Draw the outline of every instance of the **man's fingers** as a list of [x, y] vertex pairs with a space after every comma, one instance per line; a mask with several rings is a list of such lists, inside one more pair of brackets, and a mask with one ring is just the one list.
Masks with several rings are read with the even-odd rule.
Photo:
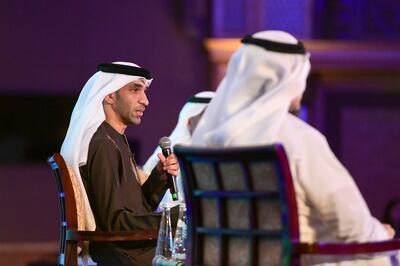
[[176, 176], [178, 173], [179, 167], [179, 163], [177, 158], [175, 154], [172, 154], [168, 156], [166, 160], [166, 165], [165, 170], [172, 175]]
[[166, 159], [165, 157], [162, 153], [158, 153], [157, 155], [159, 159], [163, 170], [175, 176], [178, 174], [179, 167], [179, 163], [177, 158], [176, 155], [172, 154], [170, 154]]
[[163, 164], [166, 159], [165, 156], [161, 153], [158, 153], [157, 155], [159, 159]]

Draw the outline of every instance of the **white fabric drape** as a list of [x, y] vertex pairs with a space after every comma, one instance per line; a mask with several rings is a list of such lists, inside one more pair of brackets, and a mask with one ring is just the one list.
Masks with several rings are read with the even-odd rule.
[[[67, 164], [72, 170], [79, 181], [84, 201], [86, 215], [85, 224], [86, 230], [95, 230], [96, 226], [95, 221], [82, 180], [79, 170], [79, 166], [86, 164], [89, 144], [94, 134], [101, 123], [105, 120], [105, 116], [102, 103], [105, 96], [118, 90], [125, 85], [135, 80], [143, 80], [148, 87], [152, 80], [147, 80], [143, 77], [120, 74], [108, 73], [98, 71], [87, 81], [80, 94], [72, 113], [68, 130], [61, 148], [61, 153]], [[138, 65], [126, 62], [115, 62], [113, 63], [139, 67]]]
[[[226, 75], [218, 88], [218, 92], [213, 99], [213, 104], [208, 107], [193, 136], [193, 143], [205, 143], [209, 145], [217, 144], [226, 146], [235, 144], [254, 145], [253, 140], [262, 134], [266, 142], [274, 142], [276, 134], [286, 114], [292, 99], [304, 91], [306, 78], [310, 67], [308, 56], [285, 54], [267, 51], [260, 47], [253, 45], [242, 45], [242, 47], [233, 54], [229, 62]], [[268, 40], [282, 41], [282, 32], [268, 32]], [[291, 36], [285, 36], [284, 41], [287, 43], [296, 44], [297, 40]], [[265, 33], [258, 33], [253, 36], [261, 39]], [[261, 121], [265, 124], [262, 127], [258, 126]]]
[[[190, 145], [192, 137], [188, 127], [188, 121], [190, 118], [199, 114], [207, 107], [208, 103], [203, 103], [187, 102], [183, 107], [180, 112], [177, 124], [175, 128], [169, 137], [171, 141], [172, 145], [182, 144], [183, 145]], [[161, 153], [161, 148], [157, 147], [153, 153], [146, 162], [143, 166], [143, 170], [149, 175], [154, 167], [156, 166], [159, 160], [157, 156], [158, 153]], [[184, 199], [184, 195], [182, 182], [180, 174], [176, 177], [178, 188], [178, 195], [179, 199]], [[198, 97], [212, 98], [215, 93], [211, 91], [201, 91], [193, 96]], [[167, 191], [164, 196], [160, 204], [163, 203], [167, 203], [172, 201], [171, 193]]]
[[[303, 93], [310, 67], [308, 55], [294, 54], [287, 54], [269, 51], [251, 44], [243, 44], [232, 56], [229, 61], [226, 75], [217, 90], [214, 99], [207, 109], [193, 135], [192, 146], [246, 146], [282, 143], [288, 156], [296, 192], [299, 216], [301, 242], [325, 241], [340, 242], [387, 240], [388, 236], [382, 224], [372, 216], [364, 200], [353, 179], [332, 152], [324, 136], [315, 129], [288, 112], [291, 100]], [[373, 257], [338, 257], [330, 256], [318, 257], [303, 257], [303, 265], [390, 265], [389, 258], [382, 255]], [[274, 31], [265, 31], [253, 35], [253, 37], [290, 44], [298, 43], [294, 37], [284, 32]]]

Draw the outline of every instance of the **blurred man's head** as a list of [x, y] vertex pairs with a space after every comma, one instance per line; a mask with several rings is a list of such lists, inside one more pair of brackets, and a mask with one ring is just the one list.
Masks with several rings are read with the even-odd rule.
[[[294, 111], [299, 109], [301, 97], [305, 89], [306, 81], [310, 68], [309, 57], [302, 43], [289, 33], [280, 31], [262, 31], [242, 39], [243, 44], [231, 57], [229, 61], [226, 74], [216, 91], [216, 94], [196, 129], [193, 135], [193, 144], [207, 143], [211, 145], [215, 144], [230, 145], [235, 143], [248, 144], [258, 141], [257, 137], [266, 134], [271, 134], [271, 140], [290, 109]], [[268, 141], [268, 136], [259, 141]]]

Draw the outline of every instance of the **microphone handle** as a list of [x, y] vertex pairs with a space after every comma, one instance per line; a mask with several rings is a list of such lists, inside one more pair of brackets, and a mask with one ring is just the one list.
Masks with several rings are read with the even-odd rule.
[[[178, 192], [176, 180], [175, 176], [173, 176], [167, 172], [166, 173], [167, 177], [169, 186], [169, 191], [170, 189], [171, 196], [174, 201], [178, 200]], [[163, 148], [162, 150], [162, 154], [163, 154], [166, 159], [172, 152], [170, 148]]]

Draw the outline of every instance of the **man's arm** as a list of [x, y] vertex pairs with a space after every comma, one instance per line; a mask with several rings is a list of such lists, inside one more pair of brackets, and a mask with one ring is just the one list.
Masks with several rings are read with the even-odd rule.
[[[95, 213], [97, 226], [102, 230], [115, 231], [120, 231], [142, 229], [158, 228], [160, 223], [160, 215], [156, 213], [148, 213], [144, 207], [139, 210], [128, 210], [124, 205], [124, 201], [119, 192], [119, 187], [122, 180], [120, 176], [122, 164], [121, 155], [117, 148], [105, 142], [101, 142], [91, 147], [90, 156], [86, 166], [87, 170], [90, 174], [90, 180], [88, 180], [88, 192], [90, 195], [92, 208]], [[138, 195], [138, 201], [143, 199], [141, 197], [140, 184], [136, 190], [132, 187], [132, 194]]]
[[338, 240], [349, 242], [355, 241], [360, 242], [384, 240], [390, 238], [389, 231], [376, 218], [372, 216], [366, 203], [352, 177], [331, 151], [327, 142], [322, 136], [314, 136], [313, 140], [314, 144], [307, 151], [309, 154], [307, 158], [300, 162], [300, 176], [303, 176], [299, 181], [305, 190], [309, 200], [319, 213], [320, 217], [324, 222], [326, 226], [330, 227]]
[[[157, 155], [159, 159], [159, 163], [155, 166], [151, 174], [147, 180], [142, 187], [143, 194], [145, 195], [146, 199], [151, 206], [153, 210], [157, 208], [167, 188], [167, 172], [173, 176], [177, 176], [179, 169], [179, 165], [177, 157], [173, 154], [169, 155], [166, 159], [160, 152]], [[162, 187], [159, 186], [161, 181]]]
[[142, 191], [147, 203], [149, 204], [152, 210], [155, 210], [161, 201], [168, 188], [168, 185], [166, 176], [164, 171], [159, 169], [158, 165], [156, 165], [148, 178], [142, 186]]

